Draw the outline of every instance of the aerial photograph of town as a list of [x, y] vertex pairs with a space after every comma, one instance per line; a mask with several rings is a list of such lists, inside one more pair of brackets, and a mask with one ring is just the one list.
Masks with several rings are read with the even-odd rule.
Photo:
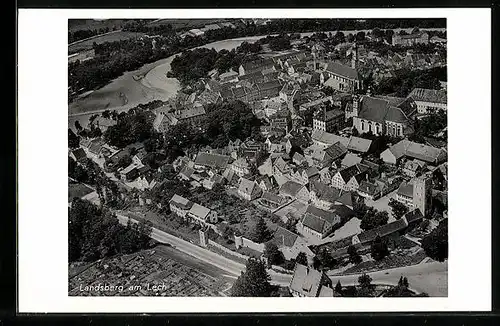
[[161, 19], [68, 19], [68, 296], [222, 297], [448, 297], [447, 46], [446, 18], [367, 19], [265, 18]]

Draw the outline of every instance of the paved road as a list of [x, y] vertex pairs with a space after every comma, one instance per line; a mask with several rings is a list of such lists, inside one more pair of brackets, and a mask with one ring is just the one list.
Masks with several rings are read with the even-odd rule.
[[[411, 289], [419, 293], [424, 292], [428, 293], [432, 297], [447, 297], [448, 277], [448, 269], [447, 262], [442, 263], [436, 262], [431, 263], [424, 263], [416, 265], [385, 270], [371, 273], [366, 273], [372, 277], [373, 283], [396, 285], [398, 282], [400, 277], [403, 276], [407, 277]], [[355, 274], [357, 275], [335, 276], [329, 276], [335, 284], [339, 279], [343, 286], [344, 285], [351, 285], [358, 284], [358, 277], [362, 274]]]
[[[245, 265], [234, 261], [211, 251], [198, 246], [190, 242], [176, 237], [163, 231], [153, 228], [151, 238], [159, 242], [171, 244], [176, 249], [219, 268], [237, 277], [245, 268]], [[291, 279], [291, 275], [282, 274], [269, 270], [268, 272], [271, 277], [271, 283], [285, 286], [289, 284]], [[126, 225], [129, 217], [117, 213], [117, 218], [121, 224]], [[133, 223], [138, 221], [131, 219]]]

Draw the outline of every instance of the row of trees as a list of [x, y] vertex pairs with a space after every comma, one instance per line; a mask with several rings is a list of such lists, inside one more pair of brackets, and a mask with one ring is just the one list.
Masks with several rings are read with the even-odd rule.
[[[152, 48], [151, 42], [137, 39], [124, 40], [93, 45], [97, 55], [94, 59], [68, 64], [68, 78], [71, 96], [70, 101], [78, 94], [90, 89], [101, 87], [124, 72], [134, 70], [145, 64], [164, 58], [187, 49], [199, 46], [206, 43], [231, 38], [248, 36], [305, 32], [316, 30], [342, 30], [371, 29], [376, 27], [383, 28], [413, 27], [417, 25], [422, 27], [439, 28], [445, 27], [445, 20], [436, 19], [422, 20], [367, 20], [363, 22], [355, 20], [333, 20], [329, 19], [315, 20], [280, 19], [272, 21], [266, 25], [258, 26], [252, 23], [239, 24], [237, 28], [224, 27], [220, 29], [207, 31], [204, 36], [194, 37], [188, 36], [181, 38], [175, 35], [168, 24], [157, 27], [148, 27], [144, 22], [130, 21], [125, 29], [132, 31], [141, 31], [145, 28], [148, 33], [158, 33], [162, 36], [156, 39], [157, 43], [156, 48]], [[286, 41], [275, 41], [276, 48], [280, 48], [284, 45], [288, 46]], [[358, 33], [362, 39], [363, 34]]]
[[135, 252], [142, 249], [148, 248], [153, 244], [150, 239], [151, 225], [145, 222], [141, 222], [137, 224], [128, 222], [127, 226], [120, 225], [114, 214], [105, 209], [99, 208], [86, 200], [74, 199], [69, 210], [69, 261], [86, 261], [90, 262], [117, 254], [127, 254]]
[[419, 70], [401, 69], [395, 72], [396, 76], [382, 79], [373, 89], [374, 93], [385, 95], [392, 94], [398, 97], [407, 97], [411, 91], [415, 88], [441, 89], [440, 81], [447, 81], [447, 67], [434, 67], [434, 68], [423, 70]]

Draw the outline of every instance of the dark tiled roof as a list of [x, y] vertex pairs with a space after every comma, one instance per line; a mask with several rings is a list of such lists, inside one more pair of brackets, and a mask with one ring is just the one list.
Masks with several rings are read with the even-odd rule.
[[365, 243], [373, 241], [378, 236], [383, 237], [405, 229], [408, 225], [406, 219], [401, 218], [401, 219], [395, 221], [391, 223], [386, 224], [374, 229], [363, 232], [358, 235], [358, 239], [359, 239], [361, 243]]
[[79, 161], [87, 157], [85, 152], [82, 148], [78, 148], [78, 149], [72, 151], [73, 156], [75, 157], [76, 161]]
[[292, 181], [288, 181], [284, 183], [280, 189], [280, 193], [286, 194], [288, 195], [295, 196], [304, 186], [296, 182]]
[[305, 213], [310, 214], [323, 220], [327, 222], [332, 225], [335, 224], [335, 218], [337, 214], [333, 212], [324, 210], [311, 205], [309, 205]]
[[298, 237], [298, 235], [286, 229], [279, 226], [278, 226], [274, 234], [273, 240], [278, 246], [282, 245], [280, 246], [292, 247], [295, 243]]
[[369, 194], [370, 195], [374, 195], [378, 193], [379, 191], [379, 189], [377, 185], [367, 181], [362, 181], [359, 186], [358, 191]]
[[312, 189], [310, 190], [315, 192], [318, 199], [332, 203], [340, 197], [340, 190], [337, 189], [329, 186], [319, 181], [312, 181], [310, 184], [311, 188]]
[[300, 264], [296, 264], [290, 287], [291, 290], [300, 293], [306, 297], [315, 297], [318, 295], [321, 285], [321, 281], [323, 277], [322, 272], [310, 268], [306, 266]]
[[213, 154], [202, 152], [197, 155], [197, 156], [195, 160], [195, 164], [198, 165], [221, 168], [225, 168], [228, 164], [231, 158], [228, 156]]
[[[409, 121], [408, 120], [416, 110], [414, 106], [411, 105], [411, 100], [405, 100], [399, 103], [399, 98], [375, 97], [364, 96], [361, 101], [359, 115], [361, 118], [381, 123], [387, 120], [389, 121], [401, 123]], [[398, 104], [396, 106], [392, 104]]]
[[322, 233], [324, 232], [325, 226], [326, 221], [325, 220], [308, 213], [306, 213], [302, 221], [303, 226], [311, 229], [317, 232]]
[[402, 183], [399, 188], [397, 192], [399, 194], [408, 197], [413, 198], [413, 184], [410, 184]]
[[360, 173], [359, 167], [356, 165], [354, 165], [341, 170], [339, 172], [342, 178], [345, 182], [347, 182], [354, 176]]
[[343, 155], [347, 153], [347, 148], [339, 142], [336, 143], [325, 149], [325, 151], [329, 156], [335, 160], [339, 158]]
[[404, 217], [406, 220], [408, 224], [410, 224], [420, 220], [423, 219], [423, 216], [420, 210], [421, 209], [415, 209], [405, 214]]
[[327, 67], [326, 71], [345, 77], [351, 79], [359, 79], [358, 74], [356, 70], [344, 65], [340, 64], [336, 62], [330, 62]]

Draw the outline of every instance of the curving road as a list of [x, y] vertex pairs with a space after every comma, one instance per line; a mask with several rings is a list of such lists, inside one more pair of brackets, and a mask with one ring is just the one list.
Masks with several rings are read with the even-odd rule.
[[[432, 297], [446, 297], [448, 294], [448, 264], [446, 260], [444, 263], [437, 262], [427, 263], [423, 263], [411, 266], [389, 269], [366, 274], [371, 276], [374, 284], [383, 284], [396, 285], [398, 282], [401, 276], [407, 277], [411, 289], [419, 293], [425, 292]], [[344, 285], [353, 285], [358, 284], [358, 277], [362, 274], [358, 274], [354, 275], [336, 276], [329, 275], [335, 285], [338, 280]]]
[[[198, 259], [202, 261], [210, 264], [231, 274], [235, 277], [239, 276], [246, 266], [211, 251], [198, 246], [188, 241], [183, 240], [165, 232], [155, 228], [153, 228], [151, 238], [159, 242], [169, 244], [173, 246], [178, 250]], [[288, 275], [277, 273], [269, 269], [268, 272], [271, 277], [271, 283], [285, 286], [289, 285], [291, 279], [291, 275]], [[116, 214], [118, 219], [121, 224], [126, 225], [129, 217], [120, 214]], [[131, 222], [137, 223], [137, 220], [130, 218]]]

